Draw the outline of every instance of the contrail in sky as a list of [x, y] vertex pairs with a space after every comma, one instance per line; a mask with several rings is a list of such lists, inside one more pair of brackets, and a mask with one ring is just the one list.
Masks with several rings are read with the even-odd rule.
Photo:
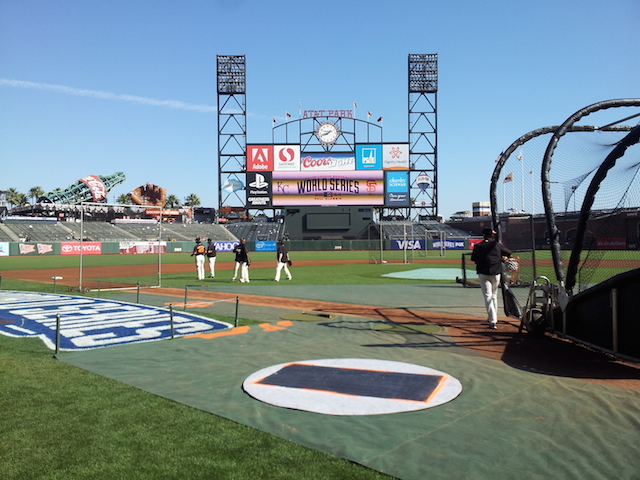
[[150, 98], [131, 95], [117, 94], [107, 92], [82, 89], [75, 88], [58, 85], [17, 80], [0, 79], [0, 86], [7, 86], [58, 92], [71, 95], [82, 96], [104, 99], [125, 101], [139, 104], [164, 107], [185, 110], [209, 113], [218, 111], [216, 107], [207, 105], [190, 104], [181, 101], [169, 100], [161, 100]]

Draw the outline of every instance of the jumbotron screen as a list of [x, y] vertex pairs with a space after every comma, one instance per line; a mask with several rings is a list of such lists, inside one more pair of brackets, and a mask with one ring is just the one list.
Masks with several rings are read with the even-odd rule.
[[247, 145], [247, 207], [254, 208], [292, 206], [350, 205], [357, 206], [410, 207], [409, 162], [409, 148], [407, 144], [358, 144], [352, 153], [301, 153], [300, 145]]

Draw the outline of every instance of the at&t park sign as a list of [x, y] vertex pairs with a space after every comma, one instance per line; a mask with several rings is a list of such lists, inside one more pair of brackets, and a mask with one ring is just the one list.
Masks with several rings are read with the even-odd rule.
[[353, 114], [353, 110], [305, 110], [302, 115], [303, 120], [304, 119], [322, 117], [327, 117], [350, 118], [354, 118]]

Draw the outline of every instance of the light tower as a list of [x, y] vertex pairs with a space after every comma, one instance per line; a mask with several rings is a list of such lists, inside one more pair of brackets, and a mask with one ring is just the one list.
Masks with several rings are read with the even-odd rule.
[[240, 185], [239, 177], [245, 180], [246, 163], [246, 71], [245, 56], [237, 56], [219, 55], [217, 59], [218, 128], [218, 171], [219, 203], [220, 207], [232, 204], [246, 205], [246, 194], [244, 188], [236, 188], [222, 189], [225, 182], [230, 179], [236, 181], [235, 185]]
[[408, 95], [409, 107], [408, 111], [410, 170], [410, 196], [413, 201], [411, 212], [415, 220], [420, 220], [420, 217], [436, 218], [438, 213], [437, 136], [437, 91], [438, 87], [437, 54], [410, 54], [408, 58]]

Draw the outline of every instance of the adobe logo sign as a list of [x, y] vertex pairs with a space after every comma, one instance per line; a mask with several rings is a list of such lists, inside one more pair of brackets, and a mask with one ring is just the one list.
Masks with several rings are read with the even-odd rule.
[[274, 171], [300, 171], [300, 145], [274, 145]]
[[264, 172], [273, 171], [273, 145], [247, 145], [247, 171], [260, 172]]

